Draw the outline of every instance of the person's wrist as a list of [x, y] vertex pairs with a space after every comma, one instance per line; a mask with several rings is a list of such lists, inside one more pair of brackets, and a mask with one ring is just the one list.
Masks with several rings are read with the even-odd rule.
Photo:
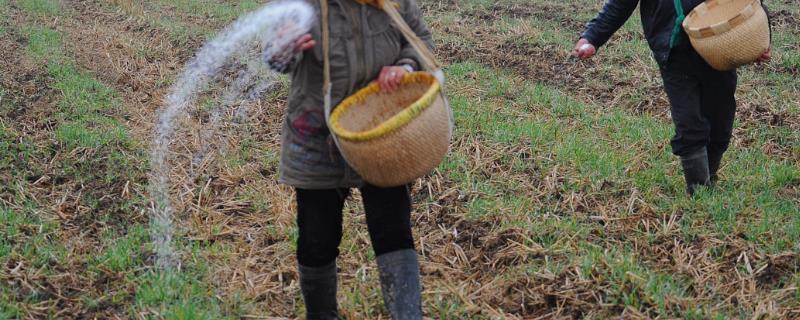
[[414, 67], [410, 64], [406, 64], [408, 63], [399, 65], [401, 67], [406, 70], [406, 71], [410, 73], [415, 71]]

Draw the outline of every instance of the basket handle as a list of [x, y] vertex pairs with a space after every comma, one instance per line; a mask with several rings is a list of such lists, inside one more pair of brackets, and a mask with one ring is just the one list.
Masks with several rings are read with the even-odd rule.
[[397, 9], [397, 7], [393, 1], [385, 0], [381, 2], [383, 11], [388, 15], [397, 28], [419, 55], [420, 60], [423, 70], [434, 72], [441, 69], [441, 66], [429, 48], [410, 27]]
[[330, 113], [332, 109], [331, 102], [331, 89], [330, 58], [330, 40], [329, 17], [329, 9], [327, 0], [319, 0], [320, 6], [321, 24], [323, 60], [323, 85], [324, 109], [324, 113], [327, 123], [329, 120]]

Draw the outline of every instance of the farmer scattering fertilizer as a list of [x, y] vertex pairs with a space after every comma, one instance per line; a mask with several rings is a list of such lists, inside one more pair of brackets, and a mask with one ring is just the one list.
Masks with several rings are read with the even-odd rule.
[[[573, 55], [587, 60], [625, 23], [639, 3], [645, 35], [659, 65], [665, 89], [671, 105], [671, 113], [675, 128], [675, 135], [671, 143], [673, 153], [681, 158], [688, 193], [692, 195], [699, 186], [710, 186], [716, 183], [722, 158], [730, 142], [736, 106], [735, 95], [737, 83], [736, 69], [719, 71], [706, 61], [715, 61], [717, 57], [701, 57], [690, 42], [682, 26], [686, 14], [696, 8], [701, 9], [693, 15], [720, 12], [717, 22], [707, 18], [709, 27], [697, 31], [697, 33], [720, 33], [722, 37], [734, 36], [743, 29], [731, 31], [738, 26], [748, 26], [748, 13], [761, 10], [760, 0], [716, 1], [684, 0], [609, 0], [596, 18], [591, 21], [573, 51]], [[753, 43], [738, 41], [733, 43], [733, 47], [716, 50], [715, 54], [752, 50]], [[752, 60], [761, 61], [769, 60], [770, 56], [768, 44], [758, 50]], [[760, 35], [769, 30], [753, 30]]]
[[[309, 319], [337, 319], [338, 315], [336, 296], [338, 247], [342, 237], [342, 208], [351, 188], [359, 188], [363, 198], [369, 232], [377, 259], [385, 304], [394, 319], [422, 319], [419, 267], [410, 225], [411, 200], [406, 183], [436, 166], [446, 152], [451, 131], [449, 110], [441, 92], [443, 77], [430, 51], [432, 36], [423, 22], [420, 9], [414, 0], [364, 2], [359, 0], [274, 2], [253, 13], [241, 18], [204, 46], [189, 63], [167, 98], [167, 105], [159, 117], [152, 156], [152, 181], [154, 200], [153, 233], [159, 264], [167, 270], [179, 265], [170, 245], [172, 235], [167, 152], [173, 139], [175, 119], [180, 117], [200, 93], [221, 82], [227, 87], [222, 96], [224, 101], [255, 99], [270, 88], [276, 72], [290, 74], [291, 85], [282, 136], [280, 181], [296, 188], [298, 234], [297, 254], [301, 289]], [[440, 133], [435, 154], [414, 173], [380, 187], [364, 181], [341, 154], [328, 124], [333, 106], [374, 82], [370, 95], [401, 93], [412, 105], [398, 105], [403, 121], [387, 121], [398, 127], [436, 111], [436, 117], [427, 116], [425, 123], [433, 119]], [[234, 81], [224, 77], [222, 67], [231, 60], [248, 54], [256, 44], [262, 50], [257, 64], [272, 70], [265, 74], [249, 62]], [[425, 84], [424, 96], [411, 99], [407, 89], [412, 82]], [[216, 124], [217, 112], [212, 115], [212, 125]], [[423, 67], [435, 74], [419, 72]], [[356, 118], [342, 114], [339, 118]]]
[[[354, 0], [310, 1], [320, 15], [320, 22], [307, 33], [296, 38], [292, 45], [282, 48], [281, 53], [268, 57], [267, 61], [276, 70], [290, 74], [291, 86], [282, 137], [280, 181], [296, 188], [298, 235], [297, 253], [301, 289], [309, 319], [336, 319], [338, 315], [336, 296], [338, 248], [342, 237], [342, 210], [351, 188], [359, 188], [363, 199], [369, 233], [376, 256], [385, 304], [394, 319], [422, 319], [419, 267], [410, 225], [411, 202], [407, 186], [381, 187], [363, 181], [342, 155], [328, 126], [329, 109], [376, 80], [382, 91], [388, 93], [398, 90], [407, 79], [407, 74], [420, 69], [423, 62], [431, 60], [417, 54], [431, 46], [431, 35], [423, 22], [420, 9], [414, 0], [401, 0], [386, 7], [384, 3], [366, 3]], [[413, 32], [409, 42], [397, 25]]]

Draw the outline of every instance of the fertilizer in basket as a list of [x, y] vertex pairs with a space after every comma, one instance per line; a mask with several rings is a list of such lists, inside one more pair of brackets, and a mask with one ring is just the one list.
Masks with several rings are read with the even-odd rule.
[[[188, 63], [169, 93], [155, 125], [155, 133], [151, 153], [151, 169], [150, 182], [152, 202], [151, 235], [156, 255], [156, 265], [162, 269], [169, 270], [179, 266], [179, 260], [172, 246], [173, 227], [172, 222], [173, 211], [170, 201], [169, 163], [168, 158], [170, 144], [174, 141], [175, 123], [176, 118], [186, 116], [186, 108], [193, 103], [198, 94], [206, 88], [231, 58], [247, 54], [250, 48], [255, 44], [264, 49], [263, 55], [258, 53], [258, 63], [253, 63], [256, 59], [251, 59], [224, 91], [220, 106], [232, 105], [237, 100], [256, 99], [271, 88], [276, 75], [257, 65], [262, 61], [283, 52], [300, 36], [309, 31], [314, 18], [314, 10], [308, 4], [298, 1], [281, 1], [268, 4], [256, 11], [243, 16], [225, 29], [215, 38], [204, 45]], [[211, 121], [213, 129], [219, 120], [220, 112], [219, 107], [212, 112]], [[238, 117], [243, 117], [244, 109], [240, 109]], [[212, 129], [208, 134], [214, 134]]]

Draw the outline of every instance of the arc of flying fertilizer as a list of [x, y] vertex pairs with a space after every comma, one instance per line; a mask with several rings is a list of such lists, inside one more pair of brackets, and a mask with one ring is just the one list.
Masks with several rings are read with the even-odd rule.
[[[228, 59], [254, 41], [259, 40], [279, 48], [291, 42], [310, 29], [313, 21], [314, 11], [310, 5], [301, 1], [280, 1], [267, 4], [258, 10], [243, 16], [227, 27], [216, 37], [202, 46], [186, 66], [165, 100], [166, 104], [159, 115], [155, 128], [155, 135], [151, 152], [151, 170], [150, 181], [152, 202], [151, 237], [156, 254], [156, 264], [159, 268], [168, 270], [175, 269], [179, 264], [179, 260], [172, 245], [173, 228], [172, 223], [172, 210], [169, 193], [169, 164], [166, 158], [174, 131], [174, 120], [185, 112], [185, 108], [193, 102], [197, 94], [204, 89]], [[283, 31], [282, 27], [291, 24], [297, 26]]]

